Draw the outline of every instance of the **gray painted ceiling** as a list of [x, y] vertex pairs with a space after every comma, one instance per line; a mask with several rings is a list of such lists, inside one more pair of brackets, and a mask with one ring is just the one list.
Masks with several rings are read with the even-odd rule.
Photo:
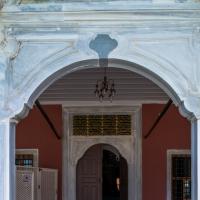
[[[66, 75], [55, 82], [47, 89], [44, 92], [40, 97], [39, 100], [43, 102], [53, 102], [76, 101], [94, 101], [99, 100], [95, 96], [94, 92], [96, 83], [96, 81], [102, 79], [104, 75], [104, 71], [103, 68], [92, 68], [77, 71], [70, 74]], [[138, 74], [131, 72], [127, 70], [115, 68], [109, 68], [107, 74], [109, 79], [114, 79], [115, 83], [115, 88], [117, 93], [113, 100], [131, 100], [139, 102], [160, 102], [167, 101], [169, 98], [166, 93], [155, 84], [151, 81], [144, 77]]]

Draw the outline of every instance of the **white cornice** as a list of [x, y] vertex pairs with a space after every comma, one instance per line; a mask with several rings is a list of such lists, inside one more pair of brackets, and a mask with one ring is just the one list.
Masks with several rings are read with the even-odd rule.
[[30, 28], [36, 28], [40, 27], [45, 28], [59, 27], [70, 28], [100, 28], [102, 27], [110, 29], [119, 28], [158, 28], [162, 27], [168, 30], [174, 27], [177, 29], [191, 29], [200, 25], [200, 10], [172, 11], [167, 10], [151, 11], [145, 11], [91, 11], [69, 12], [18, 12], [0, 13], [0, 24], [5, 26], [23, 28], [27, 27]]
[[[114, 1], [110, 0], [106, 1], [99, 1], [94, 2], [85, 0], [85, 3], [84, 1], [80, 2], [69, 1], [56, 3], [51, 1], [51, 2], [47, 0], [40, 3], [21, 4], [20, 5], [18, 0], [8, 0], [4, 7], [2, 11], [5, 12], [11, 12], [15, 11], [16, 12], [23, 11], [27, 12], [28, 11], [36, 11], [40, 12], [51, 11], [62, 12], [66, 11], [70, 12], [85, 11], [113, 11], [118, 10], [116, 11], [128, 10], [126, 11], [135, 10], [199, 10], [200, 8], [200, 2], [197, 0], [195, 4], [194, 0], [189, 0], [185, 3], [181, 3], [177, 1], [173, 0], [148, 0], [150, 1], [144, 0], [137, 1], [133, 0], [133, 1], [128, 0]], [[13, 1], [16, 1], [16, 5], [14, 5]], [[12, 1], [12, 5], [8, 2]], [[17, 4], [18, 1], [18, 6]]]
[[106, 2], [68, 3], [51, 3], [33, 4], [29, 4], [6, 6], [0, 11], [0, 24], [24, 24], [28, 25], [32, 24], [49, 25], [64, 25], [68, 24], [77, 25], [92, 26], [99, 25], [110, 26], [108, 25], [116, 26], [119, 24], [124, 24], [124, 26], [130, 26], [134, 24], [136, 25], [142, 22], [146, 24], [153, 22], [157, 24], [161, 23], [170, 24], [174, 24], [181, 23], [182, 25], [185, 23], [200, 23], [200, 3], [174, 3], [170, 4], [142, 3], [137, 3], [130, 1], [116, 1], [114, 2]]

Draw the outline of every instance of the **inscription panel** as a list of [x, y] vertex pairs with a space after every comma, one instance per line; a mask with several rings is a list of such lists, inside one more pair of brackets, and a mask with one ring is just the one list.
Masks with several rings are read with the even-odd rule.
[[103, 135], [131, 135], [131, 123], [132, 119], [131, 115], [74, 115], [73, 118], [73, 135], [78, 136], [84, 136]]

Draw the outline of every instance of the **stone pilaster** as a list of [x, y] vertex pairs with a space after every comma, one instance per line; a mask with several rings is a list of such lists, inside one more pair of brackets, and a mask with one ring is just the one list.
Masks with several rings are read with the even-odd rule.
[[195, 119], [192, 121], [191, 136], [191, 153], [192, 159], [191, 157], [192, 165], [192, 176], [191, 174], [192, 180], [192, 200], [200, 200], [200, 119]]
[[15, 198], [15, 162], [14, 164], [15, 158], [15, 121], [11, 122], [10, 123], [10, 119], [6, 119], [2, 121], [0, 121], [0, 170], [0, 199], [5, 200], [14, 200]]

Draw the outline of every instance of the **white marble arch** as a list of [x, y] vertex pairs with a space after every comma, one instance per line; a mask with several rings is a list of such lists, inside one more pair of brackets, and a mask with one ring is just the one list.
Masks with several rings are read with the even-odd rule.
[[[158, 68], [162, 69], [163, 63], [161, 62], [159, 66], [150, 69], [151, 65], [152, 66], [158, 65], [157, 61], [153, 62], [149, 59], [145, 60], [145, 58], [140, 58], [142, 62], [133, 63], [127, 60], [120, 59], [116, 58], [109, 59], [109, 66], [119, 68], [126, 69], [137, 73], [146, 77], [151, 80], [164, 90], [174, 102], [176, 105], [180, 105], [185, 99], [186, 95], [184, 89], [188, 87], [187, 84], [187, 80], [183, 77], [181, 73], [172, 71], [165, 70], [161, 71], [161, 70], [157, 72]], [[19, 103], [26, 104], [30, 107], [32, 107], [35, 101], [44, 90], [56, 80], [66, 74], [82, 69], [93, 67], [98, 67], [98, 59], [91, 59], [75, 62], [69, 65], [68, 61], [64, 63], [59, 67], [57, 72], [54, 68], [53, 73], [48, 70], [45, 74], [38, 71], [35, 74], [34, 71], [31, 75], [35, 77], [34, 83], [32, 78], [32, 80], [26, 82], [26, 87], [23, 87], [23, 92], [21, 101], [17, 102], [17, 104], [11, 106], [20, 106], [10, 109], [14, 111], [13, 114], [15, 115], [20, 113], [20, 109], [24, 107]], [[143, 67], [143, 62], [148, 62], [148, 68]], [[48, 68], [51, 68], [51, 64], [49, 64]], [[197, 113], [200, 110], [196, 110]], [[42, 69], [45, 70], [45, 67]], [[174, 77], [174, 80], [171, 78]], [[159, 76], [159, 72], [161, 73]], [[164, 76], [164, 78], [160, 77]]]
[[[176, 72], [176, 79], [171, 79], [174, 77], [174, 73], [172, 70], [171, 72], [164, 67], [162, 66], [171, 65], [158, 57], [157, 60], [153, 60], [150, 56], [145, 55], [141, 56], [141, 53], [137, 53], [138, 57], [131, 59], [129, 54], [127, 58], [127, 56], [121, 56], [121, 59], [113, 58], [109, 60], [109, 66], [114, 67], [126, 69], [140, 74], [146, 77], [151, 80], [157, 84], [165, 91], [166, 91], [170, 98], [172, 98], [175, 104], [179, 106], [179, 108], [183, 115], [189, 118], [193, 118], [193, 113], [189, 112], [185, 107], [183, 103], [183, 97], [180, 95], [183, 94], [184, 86], [187, 82], [181, 73]], [[21, 108], [23, 104], [23, 111], [19, 112], [20, 109], [15, 109], [16, 114], [14, 118], [18, 120], [22, 118], [27, 114], [29, 109], [33, 106], [34, 102], [45, 89], [56, 80], [64, 75], [77, 70], [92, 67], [98, 67], [98, 59], [91, 59], [79, 61], [81, 55], [77, 55], [71, 60], [69, 55], [67, 59], [62, 56], [54, 62], [50, 63], [47, 60], [48, 66], [42, 66], [45, 73], [41, 73], [38, 70], [34, 73], [32, 73], [32, 76], [36, 77], [34, 81], [32, 78], [32, 82], [27, 82], [26, 88], [24, 88], [22, 99], [16, 103], [22, 103], [17, 105]], [[75, 192], [69, 194], [74, 196], [68, 196], [64, 194], [63, 200], [75, 199]], [[136, 192], [133, 194], [128, 194], [130, 199], [136, 194], [139, 197], [134, 197], [134, 199], [140, 199], [142, 193]], [[134, 179], [129, 178], [129, 187], [135, 184], [130, 184]], [[71, 166], [70, 174], [74, 174], [75, 178], [75, 172]], [[69, 186], [70, 191], [74, 191], [72, 184], [70, 188]], [[129, 60], [131, 60], [133, 60], [140, 64], [135, 64]], [[155, 71], [159, 69], [166, 69], [166, 70]], [[112, 142], [104, 142], [112, 145]], [[72, 178], [71, 183], [76, 181]], [[73, 64], [68, 62], [73, 60]], [[148, 68], [143, 67], [147, 65], [148, 62]], [[129, 189], [130, 193], [134, 190]], [[53, 70], [53, 74], [50, 70], [49, 69]], [[129, 167], [129, 169], [134, 167]], [[133, 177], [134, 175], [129, 176]], [[146, 64], [144, 66], [142, 64]], [[165, 78], [161, 77], [164, 76]], [[140, 191], [140, 189], [137, 190]]]
[[[119, 140], [115, 138], [109, 137], [104, 137], [106, 136], [102, 137], [90, 138], [90, 140], [87, 140], [87, 138], [79, 138], [77, 142], [76, 140], [73, 144], [74, 144], [73, 148], [75, 148], [74, 152], [71, 158], [71, 163], [72, 161], [73, 165], [77, 165], [77, 164], [80, 159], [85, 153], [89, 148], [97, 144], [103, 144], [101, 145], [107, 144], [112, 146], [117, 149], [123, 158], [125, 158], [129, 165], [133, 163], [132, 156], [131, 157], [132, 152], [129, 151], [133, 149], [131, 148], [127, 148], [131, 146], [132, 147], [133, 145], [131, 140], [129, 140], [130, 138], [127, 139], [127, 138], [123, 140], [123, 136], [122, 138], [118, 138], [123, 142], [116, 141]], [[85, 141], [85, 145], [84, 143]]]
[[[123, 60], [127, 57], [120, 57], [124, 59], [113, 58], [109, 58], [109, 67], [113, 67], [125, 69], [132, 71], [141, 75], [149, 79], [163, 89], [173, 101], [181, 110], [186, 109], [181, 113], [189, 118], [193, 117], [193, 114], [182, 105], [187, 99], [182, 95], [186, 95], [185, 90], [187, 87], [187, 81], [185, 77], [181, 73], [173, 71], [169, 71], [166, 66], [166, 70], [158, 70], [158, 68], [163, 69], [162, 67], [165, 66], [165, 62], [160, 59], [154, 61], [149, 57], [142, 56], [142, 57], [137, 59], [141, 61], [136, 63], [128, 60]], [[37, 74], [33, 72], [33, 76], [35, 77], [34, 83], [31, 81], [27, 81], [26, 88], [24, 86], [24, 90], [25, 96], [23, 95], [24, 102], [20, 102], [31, 108], [34, 104], [35, 100], [40, 96], [41, 93], [55, 81], [65, 75], [72, 72], [83, 69], [89, 68], [98, 67], [98, 59], [91, 59], [79, 61], [79, 60], [73, 63], [69, 64], [69, 61], [66, 62], [66, 58], [60, 58], [63, 60], [58, 60], [58, 63], [63, 65], [55, 67], [59, 70], [56, 71], [53, 67], [51, 67], [51, 63], [47, 66], [43, 66], [43, 70], [48, 67], [48, 68], [53, 68], [53, 74], [49, 70], [44, 74], [37, 70]], [[18, 117], [20, 118], [20, 109], [24, 107], [20, 104], [20, 108], [16, 109], [19, 115]], [[148, 63], [148, 69], [142, 65], [140, 65], [144, 63]], [[158, 66], [156, 67], [152, 66]], [[195, 111], [198, 112], [198, 110]]]
[[[130, 37], [129, 35], [121, 37], [119, 36], [111, 35], [111, 38], [116, 38], [119, 43], [117, 48], [109, 55], [109, 66], [130, 70], [146, 77], [161, 87], [181, 110], [182, 114], [190, 118], [194, 116], [200, 116], [200, 107], [195, 105], [199, 104], [199, 100], [198, 95], [193, 95], [198, 93], [197, 86], [192, 82], [197, 79], [192, 77], [198, 74], [198, 69], [194, 69], [192, 70], [185, 65], [182, 71], [183, 67], [179, 61], [184, 59], [183, 57], [186, 52], [177, 52], [175, 58], [173, 54], [168, 57], [167, 52], [160, 53], [156, 47], [155, 52], [149, 52], [147, 49], [155, 48], [153, 44], [149, 44], [151, 39], [148, 40], [148, 44], [134, 45], [130, 47], [130, 45], [124, 38]], [[93, 67], [99, 67], [98, 62], [98, 57], [95, 52], [88, 48], [88, 42], [96, 36], [94, 35], [88, 39], [87, 37], [85, 41], [75, 41], [68, 44], [52, 56], [52, 54], [48, 55], [44, 54], [44, 58], [36, 65], [32, 66], [28, 59], [23, 57], [25, 56], [19, 53], [13, 64], [13, 67], [16, 71], [16, 76], [11, 84], [14, 87], [10, 89], [9, 94], [6, 98], [7, 102], [6, 103], [8, 115], [13, 117], [21, 113], [25, 103], [29, 107], [33, 106], [34, 102], [44, 90], [56, 80], [69, 73], [81, 69]], [[168, 42], [164, 41], [164, 46], [162, 43], [162, 48], [166, 48], [171, 45], [173, 41]], [[179, 41], [184, 46], [189, 44], [183, 40]], [[39, 46], [35, 45], [36, 51]], [[193, 87], [195, 91], [189, 90]], [[38, 54], [43, 53], [38, 50]], [[132, 38], [127, 40], [131, 42]], [[77, 42], [77, 45], [72, 44]], [[189, 55], [191, 53], [188, 49]], [[37, 54], [33, 56], [37, 57]], [[25, 49], [26, 44], [24, 44]]]

